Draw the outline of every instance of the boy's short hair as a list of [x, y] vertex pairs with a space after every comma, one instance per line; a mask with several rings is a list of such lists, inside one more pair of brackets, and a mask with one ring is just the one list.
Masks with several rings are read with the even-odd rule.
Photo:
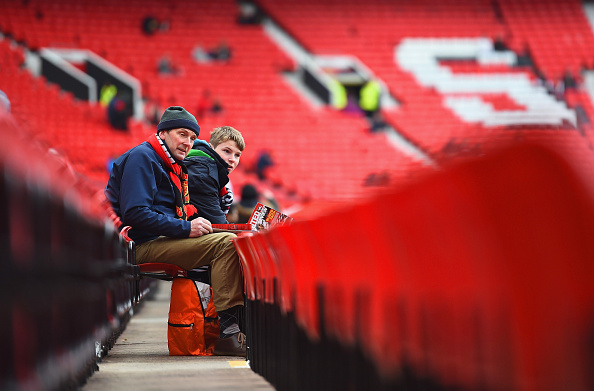
[[237, 130], [232, 127], [228, 126], [223, 126], [215, 128], [211, 133], [209, 142], [214, 149], [220, 144], [230, 140], [235, 142], [240, 150], [243, 151], [245, 147], [245, 142], [241, 133]]

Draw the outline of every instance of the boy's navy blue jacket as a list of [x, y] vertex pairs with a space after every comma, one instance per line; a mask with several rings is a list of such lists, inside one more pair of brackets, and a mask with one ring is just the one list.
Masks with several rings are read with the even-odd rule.
[[125, 153], [114, 162], [108, 183], [105, 190], [106, 196], [124, 225], [128, 225], [133, 228], [128, 235], [138, 244], [163, 236], [179, 238], [188, 238], [191, 230], [191, 223], [177, 218], [175, 211], [175, 195], [172, 182], [162, 160], [148, 142], [144, 142]]
[[202, 140], [197, 140], [193, 148], [184, 161], [188, 171], [188, 185], [190, 196], [190, 203], [195, 206], [198, 212], [196, 216], [202, 217], [214, 224], [224, 224], [228, 223], [224, 212], [221, 207], [220, 192], [229, 181], [227, 167], [227, 163], [212, 149], [208, 143]]

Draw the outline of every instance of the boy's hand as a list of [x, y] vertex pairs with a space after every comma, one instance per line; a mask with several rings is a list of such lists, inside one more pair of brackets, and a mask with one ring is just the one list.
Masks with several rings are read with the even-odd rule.
[[199, 237], [206, 234], [213, 232], [212, 226], [210, 221], [201, 217], [199, 217], [191, 221], [191, 231], [189, 237]]

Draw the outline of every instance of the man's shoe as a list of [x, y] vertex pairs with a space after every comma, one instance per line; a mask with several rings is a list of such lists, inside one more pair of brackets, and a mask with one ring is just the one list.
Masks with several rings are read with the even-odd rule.
[[215, 344], [214, 354], [221, 356], [239, 356], [246, 357], [246, 335], [241, 332], [239, 332], [229, 336], [225, 338], [219, 338]]

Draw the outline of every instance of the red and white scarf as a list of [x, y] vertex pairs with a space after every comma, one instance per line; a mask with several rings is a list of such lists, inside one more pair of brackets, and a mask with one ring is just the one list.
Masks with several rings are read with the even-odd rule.
[[161, 138], [156, 134], [152, 134], [147, 141], [152, 147], [163, 161], [168, 172], [171, 180], [174, 185], [175, 200], [176, 206], [176, 214], [178, 218], [185, 220], [197, 212], [196, 208], [193, 205], [189, 204], [188, 178], [187, 169], [183, 164], [179, 164], [171, 155], [167, 147]]

